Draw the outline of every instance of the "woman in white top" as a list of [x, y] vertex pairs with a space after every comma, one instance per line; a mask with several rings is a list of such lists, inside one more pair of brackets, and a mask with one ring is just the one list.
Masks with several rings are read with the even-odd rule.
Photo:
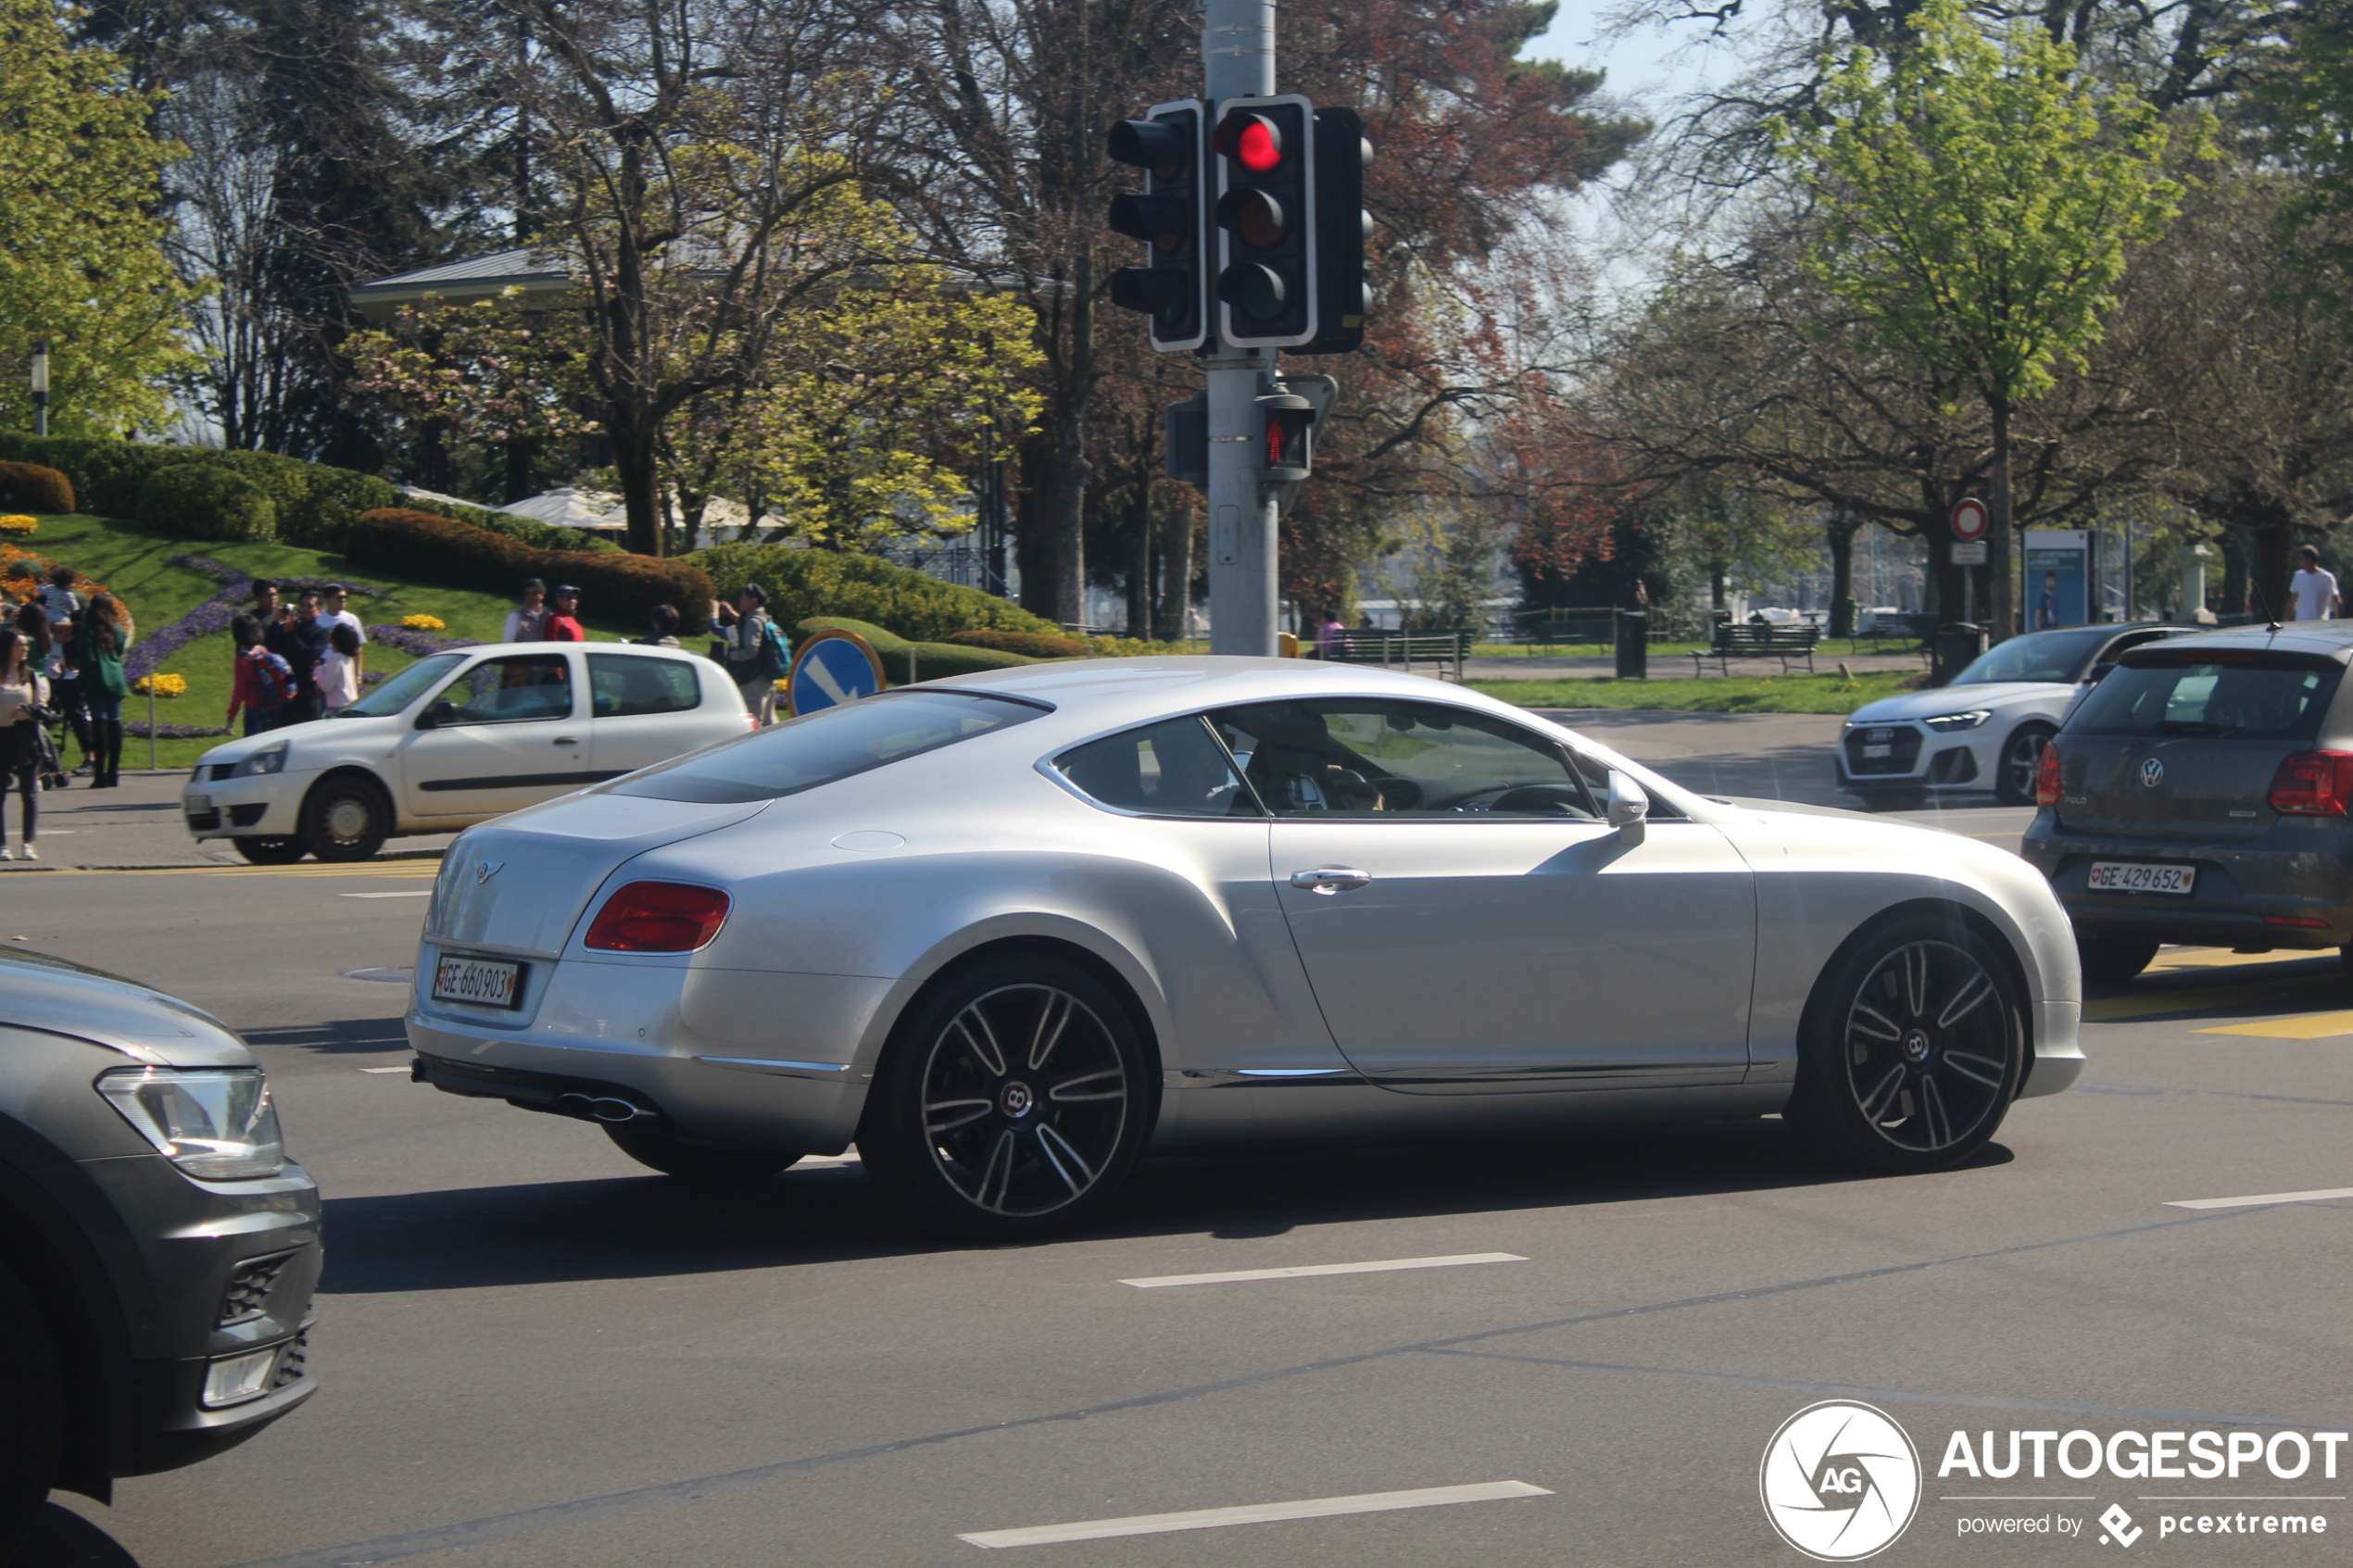
[[331, 630], [329, 649], [313, 670], [313, 683], [321, 695], [325, 712], [332, 713], [358, 699], [360, 675], [359, 660], [361, 646], [358, 635], [349, 626], [338, 623]]
[[[0, 630], [0, 809], [5, 807], [5, 793], [11, 781], [21, 797], [21, 859], [37, 861], [36, 838], [41, 754], [39, 728], [40, 710], [45, 707], [48, 684], [30, 660], [31, 645], [22, 633], [10, 626]], [[19, 858], [6, 846], [5, 815], [0, 812], [0, 860]]]

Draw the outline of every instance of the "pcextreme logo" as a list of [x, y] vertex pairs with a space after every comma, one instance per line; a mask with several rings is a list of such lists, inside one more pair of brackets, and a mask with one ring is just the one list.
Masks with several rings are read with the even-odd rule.
[[1869, 1558], [1895, 1541], [1911, 1522], [1920, 1499], [1922, 1465], [1910, 1438], [1896, 1422], [1874, 1407], [1847, 1401], [1826, 1401], [1807, 1407], [1788, 1419], [1768, 1443], [1759, 1472], [1760, 1495], [1768, 1522], [1791, 1547], [1818, 1561], [1844, 1562]]

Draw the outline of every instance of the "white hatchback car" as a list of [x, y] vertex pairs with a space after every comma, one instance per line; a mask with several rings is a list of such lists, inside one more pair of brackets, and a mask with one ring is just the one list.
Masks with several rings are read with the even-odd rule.
[[311, 854], [323, 860], [365, 859], [395, 835], [444, 834], [655, 764], [758, 727], [734, 682], [711, 661], [680, 650], [621, 644], [559, 645], [538, 642], [488, 646], [432, 655], [409, 667], [333, 716], [229, 742], [203, 755], [186, 786], [182, 804], [190, 832], [198, 839], [229, 838], [249, 862], [280, 865]]
[[1848, 718], [1834, 765], [1840, 788], [1867, 797], [1912, 799], [1927, 792], [1994, 791], [2004, 804], [2033, 805], [2040, 752], [2080, 697], [2129, 647], [2200, 630], [2192, 626], [2108, 624], [2041, 632], [2012, 637], [1969, 663], [1950, 684], [1867, 703]]

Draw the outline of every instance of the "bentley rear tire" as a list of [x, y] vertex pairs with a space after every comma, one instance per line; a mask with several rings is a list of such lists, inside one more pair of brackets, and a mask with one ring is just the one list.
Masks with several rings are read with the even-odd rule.
[[1140, 1154], [1151, 1100], [1146, 1055], [1125, 1007], [1095, 976], [1068, 960], [1040, 955], [988, 961], [955, 974], [917, 1000], [901, 1020], [882, 1060], [857, 1140], [862, 1161], [887, 1198], [905, 1212], [966, 1239], [1002, 1242], [1043, 1238], [1082, 1226], [1115, 1197]]
[[1965, 1162], [1994, 1135], [2021, 1083], [2028, 1043], [2023, 999], [1995, 943], [1956, 918], [1923, 915], [1897, 919], [1852, 946], [1828, 967], [1809, 1002], [1800, 1032], [1797, 1084], [1783, 1117], [1811, 1148], [1838, 1162], [1901, 1174], [1946, 1170]]

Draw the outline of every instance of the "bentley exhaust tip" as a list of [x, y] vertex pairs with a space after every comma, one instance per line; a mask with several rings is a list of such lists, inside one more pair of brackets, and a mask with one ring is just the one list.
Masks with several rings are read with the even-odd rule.
[[559, 1096], [555, 1105], [566, 1113], [609, 1124], [625, 1123], [642, 1118], [649, 1118], [658, 1114], [649, 1108], [615, 1097], [594, 1097], [575, 1092]]

